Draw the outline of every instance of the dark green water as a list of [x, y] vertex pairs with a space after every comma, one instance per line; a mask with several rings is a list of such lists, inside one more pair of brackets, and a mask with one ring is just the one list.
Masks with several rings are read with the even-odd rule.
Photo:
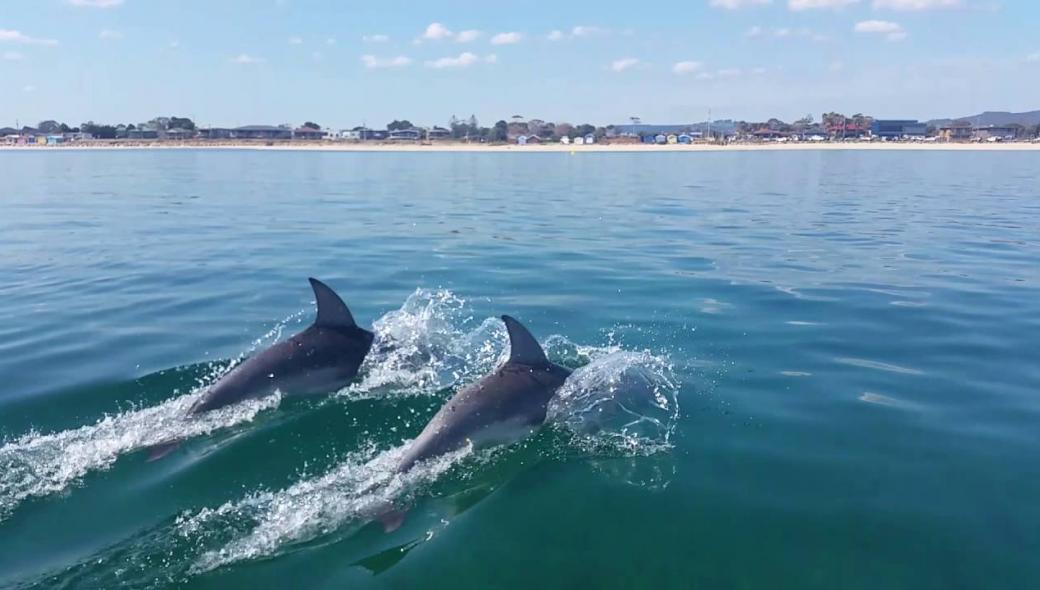
[[[122, 151], [0, 154], [0, 587], [617, 588], [1040, 588], [1040, 153], [852, 152], [596, 154], [376, 154]], [[553, 358], [578, 369], [549, 427], [527, 442], [494, 452], [460, 453], [402, 478], [389, 473], [394, 458], [450, 394], [495, 366], [505, 343], [497, 314], [516, 314], [543, 340]], [[322, 277], [345, 297], [361, 325], [373, 326], [387, 347], [369, 359], [359, 382], [328, 398], [260, 400], [193, 422], [182, 411], [229, 362], [308, 325], [313, 311], [307, 276]], [[584, 436], [582, 407], [650, 392], [656, 403]], [[363, 516], [387, 499], [413, 505], [404, 527], [387, 535]], [[141, 449], [173, 433], [188, 439], [182, 450], [151, 464]]]

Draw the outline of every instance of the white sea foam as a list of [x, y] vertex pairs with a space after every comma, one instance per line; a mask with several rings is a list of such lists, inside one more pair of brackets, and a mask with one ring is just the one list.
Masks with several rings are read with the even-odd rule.
[[293, 545], [334, 533], [350, 523], [363, 524], [399, 506], [407, 505], [416, 493], [473, 452], [470, 447], [423, 462], [404, 473], [395, 470], [407, 445], [375, 453], [371, 451], [356, 453], [322, 476], [303, 480], [281, 491], [254, 493], [236, 502], [229, 502], [219, 507], [181, 515], [175, 525], [177, 534], [186, 538], [203, 538], [218, 531], [241, 528], [245, 522], [250, 526], [247, 531], [216, 549], [205, 552], [191, 568], [192, 573], [201, 573], [232, 563], [271, 556]]

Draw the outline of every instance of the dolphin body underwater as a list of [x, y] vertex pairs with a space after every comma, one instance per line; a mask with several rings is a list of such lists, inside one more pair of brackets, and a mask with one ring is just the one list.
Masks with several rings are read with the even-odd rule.
[[399, 472], [407, 471], [416, 463], [460, 448], [471, 442], [477, 448], [512, 443], [528, 436], [543, 424], [546, 418], [547, 404], [571, 374], [571, 370], [550, 362], [538, 342], [524, 326], [510, 316], [502, 316], [510, 338], [510, 358], [492, 373], [461, 390], [440, 409], [406, 451], [397, 468]]
[[[359, 327], [342, 299], [329, 287], [317, 279], [309, 278], [316, 299], [317, 313], [314, 323], [306, 329], [286, 340], [275, 344], [241, 363], [210, 386], [204, 395], [188, 412], [191, 416], [228, 406], [249, 399], [262, 397], [278, 391], [286, 395], [305, 395], [331, 392], [343, 387], [355, 377], [374, 340], [374, 333]], [[151, 446], [149, 460], [155, 460], [171, 452], [179, 446], [180, 440]]]

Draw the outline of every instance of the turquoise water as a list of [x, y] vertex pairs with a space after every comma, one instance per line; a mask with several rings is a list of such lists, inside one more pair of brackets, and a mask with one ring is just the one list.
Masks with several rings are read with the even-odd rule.
[[[1040, 188], [1040, 153], [834, 152], [596, 154], [453, 154], [100, 151], [0, 153], [0, 587], [268, 587], [635, 588], [1040, 588]], [[515, 314], [546, 342], [551, 357], [578, 370], [551, 424], [532, 440], [497, 452], [460, 453], [403, 479], [389, 477], [386, 467], [451, 393], [493, 367], [503, 352], [498, 313]], [[259, 400], [195, 422], [181, 416], [201, 388], [241, 356], [307, 325], [313, 311], [308, 275], [328, 281], [387, 346], [367, 361], [360, 381], [328, 398]], [[581, 427], [587, 404], [645, 392], [656, 402], [590, 436]], [[387, 497], [414, 505], [403, 528], [388, 535], [364, 519], [365, 508]], [[172, 432], [189, 438], [181, 451], [150, 464], [141, 448]]]

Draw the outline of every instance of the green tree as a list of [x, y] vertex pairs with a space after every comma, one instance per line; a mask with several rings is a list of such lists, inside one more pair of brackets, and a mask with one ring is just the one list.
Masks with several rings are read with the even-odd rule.
[[503, 142], [507, 140], [508, 134], [508, 124], [503, 120], [498, 120], [490, 132], [489, 140], [495, 142]]
[[51, 134], [56, 133], [60, 131], [60, 124], [53, 120], [47, 120], [39, 123], [37, 126], [40, 132], [45, 133]]
[[415, 127], [409, 120], [396, 120], [396, 119], [387, 125], [387, 129], [391, 131], [400, 130], [411, 129]]
[[319, 130], [321, 129], [320, 125], [310, 121], [306, 121], [302, 126], [304, 128], [308, 129]]
[[181, 129], [191, 131], [197, 130], [194, 122], [189, 118], [171, 117], [169, 121], [169, 129]]

